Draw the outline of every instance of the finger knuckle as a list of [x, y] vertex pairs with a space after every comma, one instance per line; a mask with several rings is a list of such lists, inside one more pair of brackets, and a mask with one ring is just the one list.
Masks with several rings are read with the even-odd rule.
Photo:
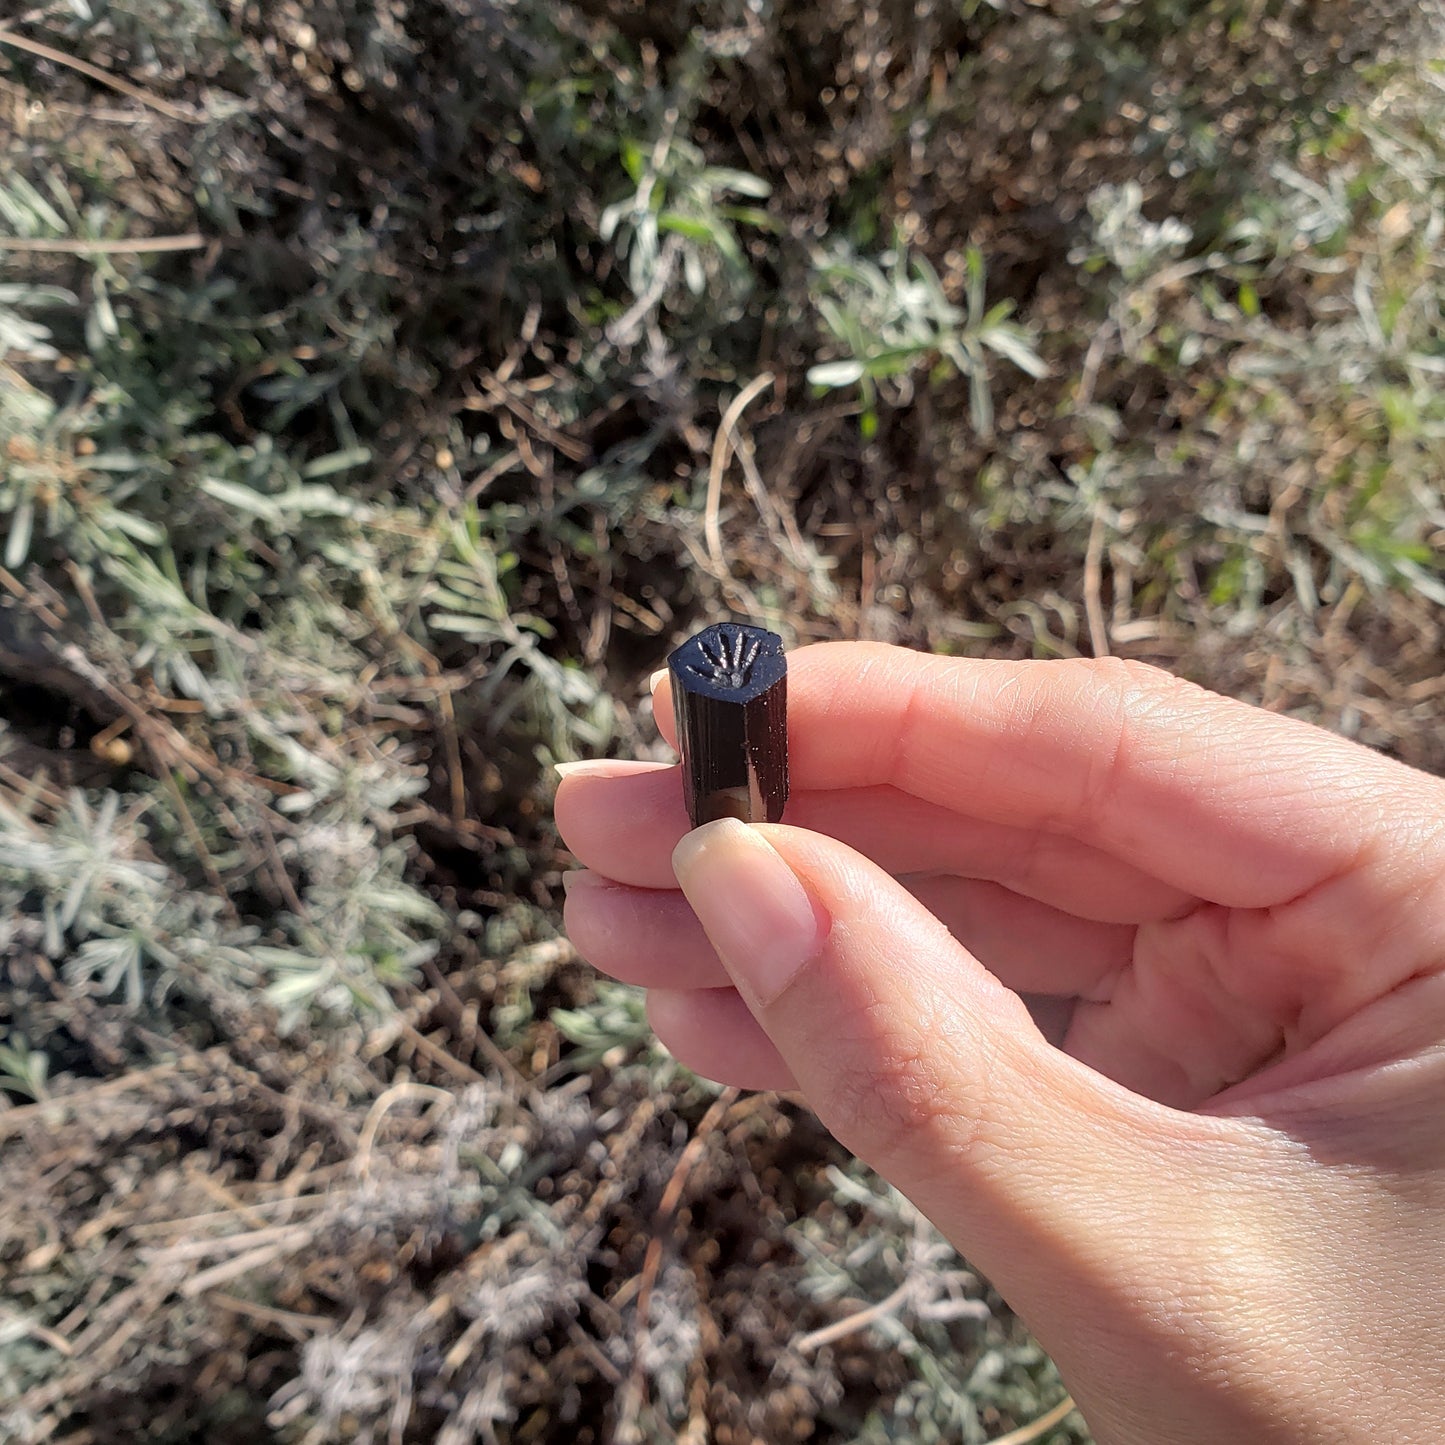
[[1114, 697], [1126, 702], [1130, 700], [1151, 700], [1162, 694], [1168, 694], [1187, 684], [1162, 668], [1136, 659], [1105, 657], [1081, 661], [1080, 668], [1090, 690], [1101, 696]]
[[1152, 769], [1167, 769], [1178, 752], [1178, 739], [1191, 735], [1192, 725], [1209, 695], [1204, 690], [1153, 665], [1130, 659], [1106, 658], [1086, 662], [1081, 702], [1097, 715], [1110, 719], [1111, 744], [1097, 751], [1080, 782], [1079, 812], [1093, 816], [1112, 806], [1128, 770], [1138, 768], [1142, 758], [1149, 758]]
[[856, 1048], [840, 1047], [833, 1052], [838, 1063], [819, 1113], [835, 1136], [888, 1178], [917, 1178], [920, 1168], [974, 1153], [985, 1140], [980, 1121], [988, 1117], [986, 1069], [975, 1039], [971, 1047], [972, 1066], [961, 1077], [957, 1051], [925, 1026], [894, 1035], [882, 1048], [874, 1032]]

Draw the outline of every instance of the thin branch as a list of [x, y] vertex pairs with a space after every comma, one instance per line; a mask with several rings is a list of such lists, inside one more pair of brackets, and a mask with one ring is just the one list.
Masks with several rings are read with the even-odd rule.
[[66, 1357], [73, 1357], [75, 1353], [73, 1346], [64, 1335], [38, 1321], [19, 1315], [7, 1314], [0, 1317], [7, 1328], [19, 1334], [27, 1335], [42, 1342]]
[[[198, 233], [184, 233], [167, 236], [111, 239], [41, 238], [0, 236], [0, 251], [46, 254], [84, 255], [89, 254], [142, 254], [199, 250], [210, 244], [210, 239]], [[0, 40], [7, 38], [0, 34]]]
[[610, 323], [605, 331], [606, 344], [614, 348], [630, 346], [637, 338], [647, 317], [659, 303], [672, 281], [682, 249], [680, 236], [673, 234], [668, 236], [659, 250], [652, 280], [645, 290], [623, 316]]
[[437, 1064], [463, 1083], [487, 1083], [486, 1076], [461, 1060], [423, 1034], [412, 1024], [401, 1020], [400, 1025], [402, 1035], [416, 1051]]
[[168, 1063], [145, 1070], [133, 1072], [97, 1085], [68, 1094], [53, 1095], [42, 1101], [13, 1108], [0, 1115], [0, 1139], [7, 1139], [33, 1123], [45, 1125], [57, 1116], [63, 1116], [69, 1111], [88, 1107], [103, 1098], [131, 1091], [157, 1079], [169, 1076], [177, 1071], [176, 1064]]
[[1109, 343], [1118, 327], [1111, 316], [1102, 323], [1096, 331], [1087, 352], [1075, 394], [1075, 405], [1082, 409], [1092, 403], [1098, 377]]
[[278, 1325], [287, 1331], [295, 1340], [303, 1341], [325, 1326], [325, 1321], [317, 1317], [299, 1314], [212, 1290], [208, 1303], [259, 1321]]
[[382, 1120], [393, 1104], [403, 1099], [428, 1099], [444, 1106], [456, 1103], [455, 1096], [440, 1088], [410, 1081], [404, 1081], [390, 1086], [372, 1104], [360, 1134], [356, 1154], [352, 1162], [353, 1173], [362, 1180], [369, 1177], [373, 1145]]
[[295, 1239], [261, 1247], [221, 1262], [187, 1279], [180, 1287], [181, 1296], [194, 1299], [219, 1284], [225, 1284], [252, 1271], [295, 1253], [306, 1245], [307, 1239]]
[[731, 402], [725, 411], [714, 439], [709, 475], [709, 484], [704, 516], [704, 532], [709, 556], [716, 576], [726, 577], [730, 571], [724, 557], [719, 521], [719, 512], [723, 477], [737, 443], [736, 426], [747, 406], [774, 382], [774, 374], [765, 371], [748, 383]]
[[114, 90], [172, 119], [191, 124], [198, 124], [203, 119], [179, 108], [103, 68], [69, 55], [64, 52], [5, 29], [0, 29], [0, 45], [7, 45], [70, 69]]
[[898, 1312], [918, 1290], [918, 1278], [911, 1274], [898, 1287], [882, 1300], [829, 1325], [793, 1340], [793, 1349], [806, 1354], [867, 1327], [880, 1320]]
[[660, 1200], [649, 1239], [639, 1280], [634, 1318], [633, 1366], [621, 1396], [624, 1406], [622, 1419], [636, 1420], [644, 1399], [645, 1380], [642, 1365], [649, 1333], [651, 1300], [662, 1262], [665, 1238], [670, 1229], [689, 1176], [706, 1149], [709, 1137], [719, 1126], [738, 1098], [740, 1090], [730, 1086], [721, 1092], [710, 1106], [681, 1152]]
[[1066, 1396], [1060, 1403], [1038, 1418], [994, 1440], [990, 1445], [1031, 1445], [1063, 1421], [1078, 1408], [1071, 1396]]
[[1102, 566], [1104, 543], [1104, 513], [1102, 501], [1095, 499], [1094, 514], [1086, 551], [1084, 570], [1085, 606], [1093, 655], [1097, 658], [1110, 656], [1109, 633], [1101, 600]]

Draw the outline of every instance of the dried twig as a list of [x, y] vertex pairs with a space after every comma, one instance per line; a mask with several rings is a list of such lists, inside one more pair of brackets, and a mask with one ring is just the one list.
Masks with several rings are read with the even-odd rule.
[[704, 531], [709, 557], [716, 576], [725, 577], [729, 571], [724, 557], [719, 520], [722, 481], [729, 461], [736, 446], [736, 425], [748, 405], [775, 381], [772, 372], [763, 372], [742, 389], [725, 410], [714, 439], [709, 474], [709, 481], [704, 520]]
[[223, 1261], [185, 1281], [180, 1287], [180, 1294], [186, 1298], [195, 1298], [217, 1285], [227, 1283], [275, 1261], [296, 1253], [310, 1241], [308, 1237], [265, 1245]]
[[994, 1440], [990, 1445], [1031, 1445], [1063, 1421], [1078, 1408], [1071, 1396], [1066, 1396], [1060, 1403], [1038, 1418]]
[[281, 1327], [298, 1341], [306, 1339], [324, 1327], [327, 1321], [318, 1317], [304, 1315], [214, 1291], [210, 1296], [211, 1304], [241, 1315]]
[[486, 1083], [486, 1076], [459, 1059], [445, 1048], [431, 1040], [412, 1024], [400, 1021], [400, 1033], [416, 1051], [432, 1061], [463, 1083]]
[[740, 1091], [733, 1086], [721, 1092], [707, 1111], [680, 1155], [662, 1195], [640, 1273], [635, 1312], [635, 1343], [633, 1368], [623, 1396], [624, 1403], [619, 1418], [633, 1420], [642, 1399], [642, 1363], [648, 1330], [652, 1294], [661, 1265], [665, 1238], [691, 1172], [706, 1147], [707, 1141], [736, 1101]]
[[[469, 1032], [470, 1042], [485, 1055], [513, 1091], [531, 1097], [536, 1097], [536, 1087], [483, 1029], [474, 1029]], [[441, 999], [452, 1013], [454, 1022], [460, 1025], [466, 1014], [465, 1006], [433, 959], [426, 959], [422, 965], [424, 974], [437, 989]]]
[[[46, 254], [142, 254], [199, 250], [210, 244], [212, 239], [195, 232], [167, 236], [105, 239], [12, 237], [0, 235], [0, 251]], [[0, 42], [7, 38], [0, 34]]]
[[360, 1179], [369, 1177], [371, 1155], [376, 1134], [385, 1115], [394, 1104], [405, 1098], [429, 1099], [444, 1105], [456, 1104], [455, 1096], [437, 1087], [404, 1080], [387, 1088], [372, 1104], [362, 1128], [353, 1165], [354, 1172]]
[[1092, 525], [1087, 545], [1084, 568], [1084, 588], [1085, 606], [1093, 655], [1097, 658], [1110, 656], [1110, 641], [1101, 599], [1102, 561], [1105, 528], [1102, 502], [1096, 502]]
[[177, 1072], [176, 1064], [167, 1063], [149, 1069], [134, 1071], [112, 1080], [68, 1094], [53, 1095], [42, 1101], [16, 1107], [0, 1114], [0, 1140], [10, 1137], [32, 1124], [50, 1124], [77, 1107], [88, 1108], [100, 1099], [142, 1088], [149, 1083]]
[[918, 1276], [910, 1274], [899, 1286], [883, 1299], [838, 1321], [802, 1336], [793, 1341], [793, 1349], [806, 1354], [867, 1327], [879, 1320], [898, 1312], [918, 1289]]
[[169, 118], [190, 124], [200, 123], [204, 118], [184, 110], [103, 68], [79, 59], [52, 47], [16, 34], [12, 31], [0, 28], [0, 45], [6, 45], [70, 69], [135, 100]]
[[0, 1312], [0, 1322], [8, 1330], [29, 1336], [49, 1346], [66, 1357], [72, 1357], [75, 1353], [71, 1342], [56, 1330], [28, 1317], [6, 1310]]
[[212, 1255], [223, 1255], [230, 1258], [279, 1245], [299, 1246], [309, 1242], [314, 1232], [314, 1224], [306, 1222], [266, 1226], [236, 1234], [186, 1240], [176, 1244], [148, 1251], [144, 1255], [148, 1263], [159, 1265], [189, 1264]]
[[1081, 409], [1092, 404], [1098, 376], [1110, 342], [1116, 329], [1115, 322], [1111, 318], [1106, 320], [1096, 330], [1089, 346], [1075, 392], [1075, 405]]
[[478, 379], [491, 398], [491, 403], [473, 393], [469, 395], [463, 405], [464, 410], [492, 410], [499, 405], [505, 408], [539, 438], [576, 463], [585, 461], [591, 451], [588, 444], [548, 423], [532, 408], [518, 398], [513, 389], [503, 384], [493, 375], [483, 374]]

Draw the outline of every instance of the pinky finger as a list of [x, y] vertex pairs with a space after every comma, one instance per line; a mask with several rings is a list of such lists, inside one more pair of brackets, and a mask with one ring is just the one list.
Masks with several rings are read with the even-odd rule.
[[659, 1039], [678, 1061], [693, 1072], [720, 1083], [752, 1090], [792, 1090], [798, 1087], [790, 1071], [734, 988], [681, 990], [649, 989], [646, 1002], [649, 1020]]

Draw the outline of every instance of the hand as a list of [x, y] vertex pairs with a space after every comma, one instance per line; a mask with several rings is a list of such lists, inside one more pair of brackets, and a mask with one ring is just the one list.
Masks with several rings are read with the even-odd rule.
[[[607, 972], [648, 987], [651, 1020], [668, 1048], [700, 1074], [753, 1087], [798, 1088], [836, 1137], [911, 1197], [998, 1287], [1053, 1355], [1101, 1445], [1234, 1445], [1436, 1440], [1445, 1414], [1445, 784], [1312, 727], [1225, 700], [1149, 668], [1119, 662], [991, 663], [933, 658], [883, 646], [831, 643], [790, 657], [791, 799], [786, 827], [719, 822], [689, 834], [677, 768], [591, 764], [565, 777], [555, 808], [566, 841], [589, 871], [573, 876], [565, 919], [579, 950]], [[671, 702], [663, 683], [656, 713], [670, 737]], [[1020, 995], [1043, 1001], [1037, 1026]]]

